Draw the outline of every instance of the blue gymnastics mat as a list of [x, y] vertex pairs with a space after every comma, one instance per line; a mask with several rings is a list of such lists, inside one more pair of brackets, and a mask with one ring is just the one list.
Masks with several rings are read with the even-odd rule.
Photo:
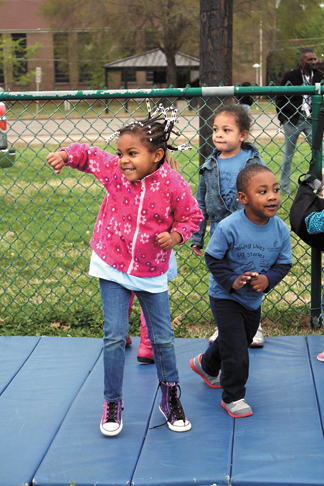
[[[47, 337], [39, 338], [31, 352], [31, 339], [18, 337], [0, 337], [0, 350], [4, 345], [11, 346], [12, 352], [11, 357], [6, 353], [0, 356], [0, 382], [3, 382], [2, 375], [3, 368], [8, 379], [8, 383], [0, 397], [0, 486], [7, 486], [30, 485], [36, 472], [60, 427], [70, 407], [92, 368], [98, 359], [101, 351], [101, 344], [99, 340], [80, 338], [53, 338]], [[24, 362], [17, 372], [20, 356], [23, 346], [25, 340], [26, 351], [23, 357]], [[9, 369], [12, 365], [14, 378], [10, 377]]]
[[0, 396], [10, 383], [31, 354], [41, 338], [37, 337], [25, 337], [20, 336], [16, 337], [1, 337], [0, 342]]
[[[315, 383], [316, 391], [321, 419], [323, 426], [324, 422], [324, 371], [323, 367], [324, 363], [317, 360], [317, 355], [324, 350], [324, 336], [308, 336], [307, 340], [311, 362]], [[323, 485], [324, 483], [324, 477], [323, 479]]]
[[266, 338], [264, 349], [250, 349], [250, 373], [246, 397], [254, 412], [253, 416], [241, 419], [232, 419], [221, 406], [221, 390], [210, 389], [189, 367], [189, 359], [206, 349], [209, 342], [205, 339], [175, 339], [183, 407], [192, 424], [192, 430], [181, 435], [170, 431], [166, 425], [152, 429], [156, 425], [162, 424], [164, 420], [158, 409], [161, 395], [158, 385], [155, 366], [144, 366], [137, 363], [136, 356], [140, 338], [133, 338], [133, 345], [127, 349], [124, 379], [124, 427], [120, 435], [110, 438], [102, 436], [99, 427], [103, 406], [102, 388], [103, 384], [102, 339], [34, 337], [0, 337], [0, 486], [91, 486], [117, 486], [122, 485], [147, 486], [207, 486], [216, 485], [249, 486], [324, 485], [324, 450], [323, 429], [324, 407], [324, 363], [317, 362], [316, 355], [324, 349], [324, 336]]
[[[306, 339], [302, 336], [268, 339], [263, 351], [255, 349], [250, 350], [250, 376], [247, 389], [247, 400], [253, 408], [254, 414], [249, 421], [241, 419], [236, 421], [233, 454], [232, 482], [241, 486], [260, 485], [269, 485], [283, 486], [300, 484], [309, 485], [324, 485], [324, 448], [322, 424], [317, 401], [315, 385]], [[323, 365], [319, 382], [323, 388], [324, 369]]]

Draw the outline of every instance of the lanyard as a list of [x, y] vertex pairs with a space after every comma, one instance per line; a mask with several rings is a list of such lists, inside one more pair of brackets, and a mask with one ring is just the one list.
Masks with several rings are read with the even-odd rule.
[[[302, 70], [301, 70], [303, 82], [303, 84], [310, 85], [314, 84], [313, 83], [314, 73], [312, 70], [310, 76], [306, 76]], [[308, 77], [309, 79], [309, 80], [307, 79]]]

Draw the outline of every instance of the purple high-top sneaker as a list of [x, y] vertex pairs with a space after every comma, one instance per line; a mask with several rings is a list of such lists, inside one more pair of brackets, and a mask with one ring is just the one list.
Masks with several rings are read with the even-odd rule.
[[123, 409], [123, 401], [121, 400], [114, 402], [110, 402], [105, 399], [104, 409], [102, 419], [100, 425], [100, 429], [102, 433], [107, 436], [114, 436], [120, 433], [122, 429], [123, 425], [121, 414]]
[[[178, 397], [178, 384], [173, 382], [160, 382], [161, 389], [162, 393], [162, 399], [159, 408], [161, 412], [164, 416], [167, 424], [170, 429], [177, 432], [183, 432], [187, 431], [191, 429], [191, 423], [186, 419], [183, 408], [180, 401], [180, 397]], [[180, 386], [179, 388], [181, 393]]]

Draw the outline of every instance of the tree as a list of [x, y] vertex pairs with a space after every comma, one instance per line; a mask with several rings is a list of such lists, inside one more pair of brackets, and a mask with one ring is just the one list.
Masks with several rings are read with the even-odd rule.
[[[234, 0], [234, 18], [235, 40], [233, 52], [234, 65], [239, 63], [242, 55], [242, 47], [257, 38], [258, 42], [254, 42], [253, 60], [245, 66], [250, 70], [254, 62], [260, 63], [260, 58], [264, 59], [262, 64], [267, 66], [267, 82], [273, 82], [278, 85], [284, 71], [294, 67], [299, 63], [299, 52], [302, 47], [312, 47], [319, 57], [321, 53], [321, 40], [323, 20], [323, 8], [318, 0], [283, 0]], [[242, 79], [244, 76], [244, 69], [241, 69]], [[262, 45], [260, 45], [260, 38], [262, 34]]]
[[[43, 0], [42, 9], [43, 15], [52, 21], [53, 28], [70, 30], [74, 28], [85, 30], [91, 36], [93, 49], [91, 53], [93, 59], [97, 61], [95, 65], [90, 65], [98, 80], [98, 72], [100, 68], [103, 77], [102, 65], [111, 59], [115, 59], [120, 55], [126, 56], [135, 53], [134, 49], [140, 53], [145, 51], [149, 42], [151, 48], [158, 47], [165, 53], [167, 60], [167, 84], [176, 86], [176, 75], [175, 56], [178, 51], [183, 48], [192, 50], [194, 44], [198, 45], [198, 29], [199, 4], [197, 0], [122, 0], [115, 2], [104, 0], [92, 0], [91, 2], [83, 0], [76, 0], [72, 3], [65, 0]], [[92, 83], [92, 88], [99, 87]]]
[[[232, 56], [233, 34], [233, 0], [200, 0], [200, 81], [202, 85], [213, 86], [218, 86], [221, 84], [232, 85]], [[205, 159], [210, 153], [212, 144], [207, 141], [211, 138], [213, 120], [215, 111], [220, 102], [218, 98], [212, 96], [203, 106], [200, 113], [200, 164], [204, 163]]]
[[[103, 65], [116, 55], [116, 43], [111, 35], [109, 27], [115, 3], [102, 0], [92, 0], [91, 2], [82, 0], [76, 0], [73, 2], [62, 0], [44, 0], [40, 6], [41, 14], [50, 21], [51, 26], [54, 31], [66, 33], [67, 37], [70, 32], [74, 42], [69, 43], [68, 55], [65, 63], [66, 67], [70, 61], [73, 65], [73, 70], [78, 74], [83, 69], [88, 69], [89, 73], [89, 85], [94, 89], [104, 88], [104, 74]], [[78, 38], [77, 31], [80, 35]]]
[[290, 0], [280, 1], [276, 2], [275, 16], [276, 22], [275, 39], [275, 43], [269, 51], [267, 66], [268, 70], [268, 81], [272, 81], [276, 84], [279, 84], [284, 72], [299, 65], [300, 51], [303, 47], [311, 47], [320, 56], [321, 50], [315, 37], [321, 35], [323, 22], [323, 8], [318, 0], [305, 0], [302, 2], [295, 0]]
[[[142, 50], [147, 49], [147, 40], [149, 40], [151, 47], [157, 47], [165, 54], [167, 61], [167, 65], [166, 82], [167, 86], [177, 86], [177, 71], [175, 61], [175, 57], [178, 52], [183, 49], [190, 52], [198, 48], [199, 28], [199, 0], [121, 0], [120, 4], [120, 8], [116, 14], [116, 20], [112, 28], [114, 32], [114, 37], [119, 39], [125, 41], [125, 35], [131, 37], [128, 42], [134, 41], [134, 34], [137, 33], [137, 42], [142, 45]], [[123, 29], [118, 28], [122, 23]], [[143, 32], [146, 34], [143, 40]]]
[[[276, 45], [276, 35], [277, 31], [276, 16], [276, 4], [277, 0], [234, 0], [234, 33], [233, 62], [234, 66], [240, 66], [239, 81], [241, 84], [246, 78], [246, 73], [251, 76], [252, 66], [256, 63], [261, 65], [262, 73], [267, 63], [267, 58], [268, 54]], [[260, 80], [257, 80], [258, 85]]]
[[[310, 34], [309, 27], [318, 17], [323, 10], [322, 3], [317, 0], [305, 0], [301, 1], [293, 0], [286, 0], [282, 1], [278, 1], [276, 11], [278, 35], [280, 42], [287, 42], [291, 45], [295, 40], [307, 37]], [[315, 37], [314, 35], [310, 35], [310, 37]]]
[[35, 45], [28, 47], [23, 47], [21, 40], [15, 40], [10, 36], [0, 35], [0, 69], [4, 72], [5, 89], [7, 90], [10, 84], [14, 82], [22, 86], [27, 86], [35, 77], [35, 71], [31, 71], [27, 72], [27, 68], [25, 64], [28, 59], [32, 59], [36, 54], [40, 43], [35, 43]]

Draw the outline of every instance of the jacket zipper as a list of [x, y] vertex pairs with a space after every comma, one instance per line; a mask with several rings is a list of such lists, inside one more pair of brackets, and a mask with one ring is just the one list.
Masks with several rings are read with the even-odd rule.
[[134, 259], [135, 251], [135, 247], [136, 241], [138, 237], [139, 232], [140, 220], [143, 204], [145, 193], [145, 183], [143, 179], [141, 182], [141, 192], [140, 201], [137, 218], [136, 227], [136, 228], [132, 242], [131, 262], [128, 269], [127, 274], [130, 274], [133, 269], [134, 263], [135, 263]]

